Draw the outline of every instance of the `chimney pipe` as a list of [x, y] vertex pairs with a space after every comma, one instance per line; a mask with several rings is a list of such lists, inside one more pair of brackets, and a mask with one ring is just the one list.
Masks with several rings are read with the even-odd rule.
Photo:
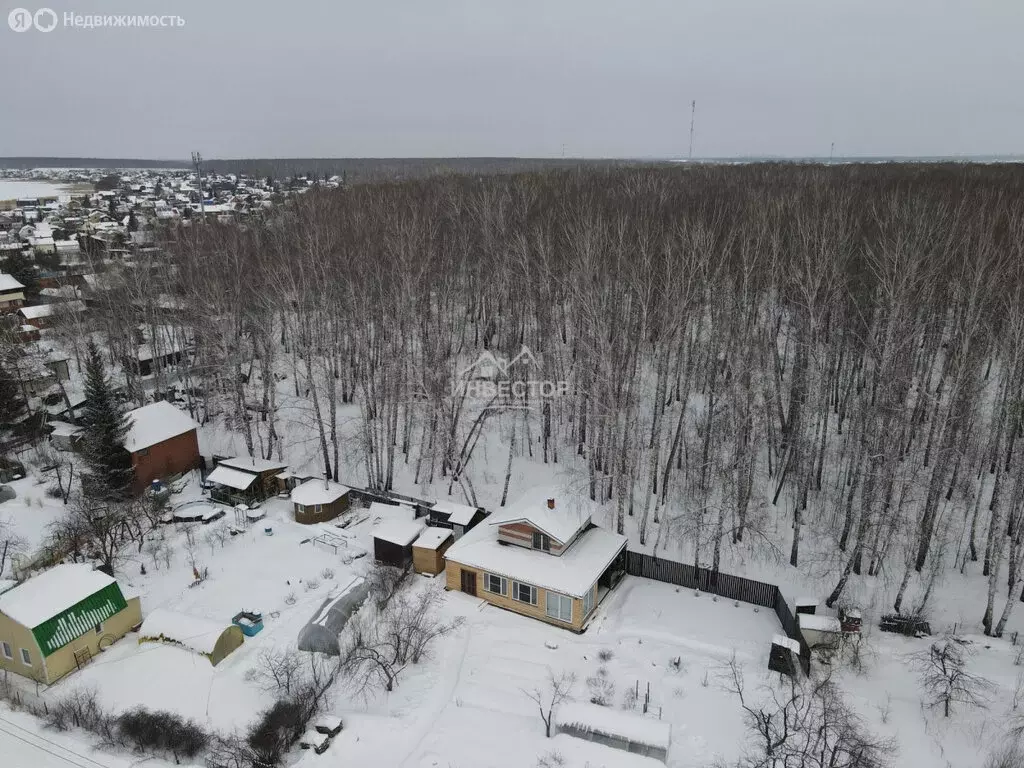
[[554, 509], [555, 507], [555, 500], [554, 498], [551, 498], [547, 499], [547, 505], [548, 509]]

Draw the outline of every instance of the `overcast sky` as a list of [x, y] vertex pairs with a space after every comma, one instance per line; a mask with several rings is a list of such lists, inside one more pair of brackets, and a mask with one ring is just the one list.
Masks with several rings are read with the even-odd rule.
[[[0, 26], [0, 72], [4, 72], [0, 127], [0, 155], [185, 158], [195, 149], [207, 157], [429, 156], [561, 156], [618, 157], [686, 157], [688, 150], [691, 100], [697, 100], [695, 156], [828, 155], [832, 141], [837, 155], [1024, 154], [1024, 2], [1017, 0], [411, 0], [45, 0], [61, 18], [66, 10], [79, 14], [176, 14], [186, 20], [184, 28], [57, 29], [19, 33]], [[35, 0], [0, 0], [4, 19], [14, 7], [39, 8]]]

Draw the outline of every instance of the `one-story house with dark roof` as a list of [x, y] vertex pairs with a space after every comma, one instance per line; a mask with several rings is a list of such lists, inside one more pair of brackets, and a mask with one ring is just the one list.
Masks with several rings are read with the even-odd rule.
[[139, 597], [126, 598], [114, 577], [83, 564], [61, 564], [0, 595], [0, 669], [44, 683], [50, 684], [89, 662], [91, 658], [124, 636], [142, 621]]
[[131, 456], [131, 463], [134, 474], [134, 490], [139, 493], [157, 479], [164, 479], [185, 473], [200, 466], [200, 459], [197, 432], [197, 425], [187, 413], [165, 401], [159, 401], [128, 412], [129, 428], [125, 438], [125, 448]]

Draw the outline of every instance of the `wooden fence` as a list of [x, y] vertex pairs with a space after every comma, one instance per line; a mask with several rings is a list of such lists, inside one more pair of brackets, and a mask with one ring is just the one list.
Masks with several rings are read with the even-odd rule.
[[697, 569], [693, 565], [662, 559], [643, 553], [627, 551], [626, 570], [629, 574], [706, 592], [729, 599], [749, 603], [774, 610], [787, 636], [800, 644], [799, 658], [804, 674], [809, 674], [810, 650], [803, 637], [797, 620], [778, 586], [709, 569]]

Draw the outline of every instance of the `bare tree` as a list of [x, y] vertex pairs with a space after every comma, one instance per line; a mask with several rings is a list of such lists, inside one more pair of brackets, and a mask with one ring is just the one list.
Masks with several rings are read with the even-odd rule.
[[540, 716], [544, 724], [546, 737], [551, 737], [553, 715], [559, 705], [570, 698], [576, 682], [575, 673], [563, 672], [557, 675], [549, 668], [546, 686], [522, 691], [526, 696], [537, 705]]
[[967, 653], [961, 641], [953, 637], [941, 642], [934, 643], [927, 649], [910, 656], [911, 665], [917, 671], [926, 706], [931, 708], [941, 706], [945, 717], [949, 717], [954, 703], [972, 707], [986, 707], [994, 686], [986, 679], [967, 672]]

